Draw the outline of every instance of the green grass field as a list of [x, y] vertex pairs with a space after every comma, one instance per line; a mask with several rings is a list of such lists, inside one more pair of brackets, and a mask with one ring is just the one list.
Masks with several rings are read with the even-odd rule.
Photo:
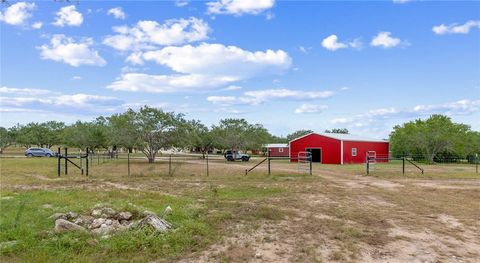
[[[127, 164], [125, 159], [94, 162], [88, 178], [69, 165], [69, 175], [57, 176], [56, 158], [1, 158], [0, 212], [0, 261], [5, 262], [160, 262], [182, 261], [207, 262], [233, 262], [257, 260], [276, 261], [283, 259], [290, 261], [372, 261], [377, 256], [366, 251], [398, 251], [408, 261], [419, 257], [409, 256], [409, 246], [414, 244], [418, 249], [416, 256], [426, 251], [437, 260], [445, 260], [453, 254], [474, 262], [480, 255], [470, 247], [480, 243], [472, 231], [478, 228], [480, 189], [480, 176], [469, 165], [441, 165], [423, 166], [426, 174], [422, 175], [410, 167], [403, 176], [400, 163], [378, 164], [371, 176], [365, 176], [364, 165], [314, 165], [314, 175], [310, 176], [299, 172], [296, 164], [280, 161], [272, 161], [272, 174], [268, 176], [266, 165], [262, 165], [245, 177], [244, 171], [258, 161], [230, 163], [220, 159], [210, 160], [208, 177], [205, 160], [196, 158], [178, 158], [173, 161], [170, 175], [168, 160], [161, 157], [155, 164], [149, 164], [143, 159], [133, 159], [131, 166], [131, 177], [127, 176]], [[174, 212], [164, 217], [173, 224], [174, 230], [162, 234], [147, 230], [128, 231], [111, 235], [107, 238], [87, 232], [57, 233], [53, 232], [54, 220], [48, 217], [58, 212], [88, 213], [96, 204], [108, 204], [115, 208], [140, 213], [146, 209], [161, 215], [166, 206], [171, 206]], [[448, 245], [448, 249], [432, 249], [427, 246], [431, 241], [415, 238], [421, 229], [428, 229], [440, 247]], [[457, 228], [452, 229], [440, 221], [444, 218], [454, 218]], [[395, 259], [400, 255], [386, 253], [387, 258]], [[463, 240], [459, 243], [450, 243], [451, 238]]]

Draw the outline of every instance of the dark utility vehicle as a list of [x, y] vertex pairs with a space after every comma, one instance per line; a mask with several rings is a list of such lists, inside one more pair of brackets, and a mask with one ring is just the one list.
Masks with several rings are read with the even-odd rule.
[[233, 161], [240, 160], [245, 162], [249, 161], [250, 157], [248, 154], [245, 154], [239, 151], [237, 151], [227, 150], [224, 154], [225, 159], [228, 161]]

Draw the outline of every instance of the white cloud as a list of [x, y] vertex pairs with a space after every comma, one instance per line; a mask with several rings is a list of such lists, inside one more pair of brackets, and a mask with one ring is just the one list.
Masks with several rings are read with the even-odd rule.
[[60, 9], [56, 14], [56, 19], [54, 23], [53, 21], [53, 25], [63, 27], [67, 25], [68, 26], [80, 26], [83, 22], [83, 16], [80, 12], [76, 11], [76, 7], [73, 5], [69, 5], [71, 6], [67, 6], [60, 8]]
[[457, 101], [440, 104], [422, 105], [418, 105], [408, 109], [385, 108], [369, 110], [366, 113], [354, 115], [350, 117], [342, 117], [331, 120], [331, 124], [347, 124], [353, 127], [364, 127], [370, 125], [384, 123], [381, 125], [385, 124], [385, 120], [394, 119], [410, 119], [424, 117], [434, 114], [442, 114], [450, 116], [470, 115], [480, 111], [480, 100], [470, 100], [466, 99]]
[[3, 87], [0, 87], [0, 94], [7, 95], [17, 95], [22, 96], [26, 95], [35, 96], [43, 95], [53, 93], [49, 90], [41, 89], [21, 88], [10, 88], [5, 86], [1, 86]]
[[386, 48], [390, 48], [395, 47], [401, 44], [402, 44], [402, 42], [399, 38], [395, 38], [391, 36], [391, 32], [380, 32], [372, 39], [371, 44], [373, 46]]
[[80, 80], [83, 78], [80, 76], [74, 76], [73, 75], [72, 80]]
[[331, 35], [326, 38], [322, 40], [322, 46], [327, 49], [333, 51], [338, 50], [336, 49], [347, 48], [348, 46], [349, 45], [342, 43], [338, 42], [338, 37], [335, 35]]
[[273, 7], [275, 3], [275, 0], [219, 0], [211, 2], [207, 2], [207, 13], [212, 14], [229, 14], [233, 15], [238, 16], [245, 14], [258, 14]]
[[0, 12], [0, 21], [2, 21], [8, 24], [13, 25], [24, 25], [27, 21], [32, 15], [32, 11], [34, 10], [36, 6], [35, 3], [19, 2], [18, 2], [7, 7], [5, 11], [4, 12]]
[[107, 87], [116, 90], [159, 92], [170, 92], [192, 90], [203, 90], [217, 88], [222, 88], [235, 82], [255, 77], [260, 75], [280, 73], [291, 65], [291, 59], [286, 52], [279, 50], [275, 51], [271, 50], [251, 52], [234, 46], [226, 46], [219, 44], [203, 44], [196, 46], [187, 45], [179, 47], [171, 46], [152, 51], [133, 53], [126, 59], [136, 64], [141, 64], [145, 61], [153, 61], [170, 69], [177, 73], [168, 75], [156, 75], [125, 73]]
[[150, 92], [155, 93], [168, 93], [185, 91], [210, 89], [224, 86], [234, 81], [233, 79], [194, 74], [184, 75], [177, 74], [169, 75], [152, 75], [141, 73], [126, 73], [121, 75], [118, 79], [111, 83], [107, 88], [118, 91]]
[[271, 12], [267, 12], [265, 16], [265, 17], [267, 20], [271, 20], [275, 18], [275, 14]]
[[143, 65], [144, 63], [143, 58], [142, 60], [142, 55], [144, 55], [140, 52], [135, 52], [133, 53], [132, 53], [127, 57], [125, 61], [130, 63], [134, 65]]
[[470, 100], [466, 99], [442, 104], [430, 105], [418, 105], [413, 108], [413, 112], [417, 113], [426, 114], [432, 114], [439, 113], [449, 115], [467, 115], [471, 114], [480, 110], [480, 100]]
[[32, 27], [34, 29], [41, 29], [43, 25], [43, 23], [39, 21], [34, 23], [33, 22]]
[[227, 87], [223, 90], [228, 91], [230, 91], [239, 90], [243, 88], [241, 86], [231, 85]]
[[360, 40], [359, 39], [355, 39], [352, 41], [347, 43], [343, 43], [338, 41], [338, 37], [333, 34], [329, 36], [322, 40], [322, 46], [327, 49], [331, 51], [336, 51], [337, 49], [348, 48], [348, 47], [355, 48], [361, 48], [362, 44]]
[[112, 112], [123, 108], [121, 107], [125, 102], [115, 97], [86, 94], [81, 93], [75, 94], [63, 94], [49, 90], [39, 89], [28, 89], [1, 87], [0, 90], [1, 97], [0, 98], [0, 104], [3, 108], [8, 109], [8, 112], [29, 111], [36, 111], [57, 112], [60, 110], [68, 112], [73, 107], [75, 110], [82, 109], [86, 112], [95, 112], [104, 113], [105, 111]]
[[393, 3], [400, 4], [402, 4], [413, 1], [411, 0], [393, 0]]
[[122, 20], [126, 18], [126, 14], [124, 12], [121, 7], [114, 7], [116, 8], [112, 8], [107, 11], [107, 14], [110, 15], [114, 16], [117, 19], [122, 19]]
[[302, 104], [299, 108], [295, 109], [295, 113], [299, 114], [310, 113], [320, 113], [328, 108], [328, 106], [324, 105], [305, 104]]
[[90, 38], [85, 38], [77, 42], [76, 42], [71, 38], [67, 37], [64, 35], [54, 35], [51, 40], [49, 45], [43, 45], [37, 48], [41, 50], [41, 58], [46, 59], [53, 60], [59, 62], [63, 62], [75, 67], [82, 65], [104, 66], [106, 62], [98, 53], [98, 52], [90, 47], [93, 45], [93, 40]]
[[140, 21], [132, 27], [124, 26], [113, 27], [113, 30], [117, 33], [116, 35], [108, 36], [103, 41], [104, 44], [121, 51], [133, 50], [152, 49], [156, 46], [176, 45], [204, 40], [208, 38], [208, 34], [211, 30], [206, 22], [201, 19], [191, 17], [188, 19], [177, 19], [167, 20], [163, 25], [155, 21]]
[[433, 26], [432, 31], [436, 34], [440, 35], [449, 34], [467, 34], [469, 33], [471, 29], [476, 28], [480, 29], [480, 20], [470, 20], [461, 25], [459, 25], [456, 23], [448, 25], [442, 24], [438, 26]]
[[272, 73], [278, 73], [290, 67], [291, 63], [291, 59], [287, 53], [282, 50], [250, 51], [244, 50], [235, 46], [225, 46], [221, 44], [210, 44], [204, 43], [197, 46], [188, 45], [179, 47], [170, 46], [159, 50], [144, 52], [143, 59], [149, 61], [154, 61], [159, 64], [164, 65], [177, 72], [187, 74], [201, 74], [227, 77], [231, 79], [244, 79], [261, 74]]
[[189, 0], [175, 0], [175, 5], [178, 7], [183, 7], [188, 5], [189, 4]]
[[310, 47], [299, 46], [298, 50], [299, 48], [299, 52], [300, 51], [305, 54], [308, 54], [312, 48]]
[[80, 94], [66, 95], [59, 95], [53, 103], [57, 105], [65, 105], [77, 107], [98, 106], [106, 107], [107, 106], [118, 106], [123, 101], [114, 97], [108, 96], [91, 95], [87, 94], [79, 93]]
[[333, 96], [333, 92], [329, 91], [306, 91], [283, 89], [269, 89], [265, 90], [247, 91], [241, 96], [211, 96], [207, 97], [207, 101], [220, 105], [224, 106], [237, 105], [256, 105], [264, 103], [268, 101], [281, 99], [296, 100], [301, 100], [324, 99]]

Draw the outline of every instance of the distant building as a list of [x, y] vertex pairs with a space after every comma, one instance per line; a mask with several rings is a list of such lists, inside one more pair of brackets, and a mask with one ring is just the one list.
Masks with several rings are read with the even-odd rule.
[[263, 146], [267, 149], [267, 155], [269, 151], [270, 152], [270, 156], [273, 157], [289, 157], [289, 148], [288, 144], [283, 144], [277, 143], [275, 144], [267, 144]]
[[312, 162], [317, 162], [327, 164], [338, 164], [361, 163], [365, 163], [367, 153], [376, 155], [378, 157], [387, 158], [389, 153], [389, 142], [385, 140], [374, 139], [357, 136], [349, 134], [321, 133], [311, 133], [292, 140], [289, 144], [290, 148], [289, 157], [290, 155], [290, 161], [295, 162], [298, 160], [299, 153], [310, 152], [312, 156]]

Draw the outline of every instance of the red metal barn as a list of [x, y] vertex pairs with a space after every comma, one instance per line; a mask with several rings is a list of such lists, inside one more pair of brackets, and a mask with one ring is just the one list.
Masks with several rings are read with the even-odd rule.
[[266, 144], [265, 147], [267, 150], [267, 152], [270, 152], [270, 156], [273, 157], [289, 157], [289, 149], [288, 144]]
[[299, 152], [312, 152], [312, 162], [318, 162], [326, 164], [338, 164], [361, 163], [365, 163], [366, 157], [366, 153], [370, 152], [381, 158], [388, 157], [389, 151], [389, 142], [385, 140], [371, 139], [348, 134], [340, 134], [328, 133], [324, 134], [316, 133], [311, 133], [304, 136], [294, 139], [290, 143], [290, 161], [295, 162], [297, 161]]

